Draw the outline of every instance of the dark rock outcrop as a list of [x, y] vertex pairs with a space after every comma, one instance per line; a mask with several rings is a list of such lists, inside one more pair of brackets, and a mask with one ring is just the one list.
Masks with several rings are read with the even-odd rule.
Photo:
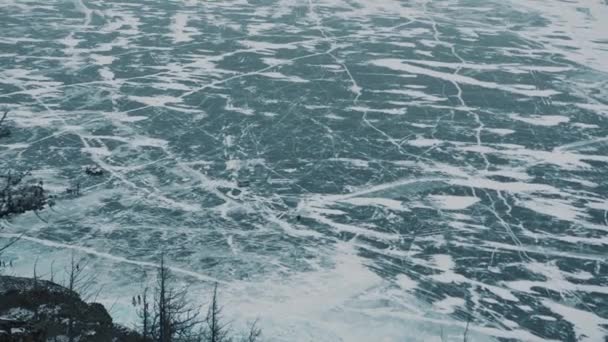
[[6, 276], [0, 276], [0, 342], [16, 342], [69, 341], [71, 335], [74, 341], [106, 342], [113, 341], [119, 341], [132, 342], [141, 341], [141, 336], [128, 329], [113, 324], [112, 318], [101, 304], [84, 302], [78, 294], [54, 283], [48, 281]]

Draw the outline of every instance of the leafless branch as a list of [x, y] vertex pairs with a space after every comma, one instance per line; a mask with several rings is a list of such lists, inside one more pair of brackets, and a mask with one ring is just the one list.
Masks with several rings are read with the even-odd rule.
[[8, 114], [8, 110], [6, 110], [0, 119], [0, 138], [10, 136], [11, 132], [9, 128], [5, 126], [2, 126], [2, 125], [6, 118]]
[[9, 110], [5, 110], [3, 114], [1, 119], [0, 120], [0, 126], [1, 126], [7, 116], [9, 112]]
[[212, 299], [211, 304], [210, 302], [206, 320], [207, 326], [206, 337], [208, 342], [225, 342], [229, 341], [229, 324], [223, 322], [222, 308], [219, 303], [219, 299], [217, 291], [217, 282], [214, 287]]
[[246, 338], [243, 342], [256, 342], [261, 338], [262, 332], [257, 326], [258, 320], [256, 319], [251, 325], [249, 331], [249, 332]]
[[21, 239], [24, 234], [24, 233], [21, 234], [15, 238], [4, 246], [2, 247], [0, 247], [0, 254], [5, 250], [7, 249]]
[[467, 342], [468, 338], [468, 336], [469, 326], [471, 321], [471, 317], [472, 316], [468, 315], [467, 321], [464, 332], [463, 337], [463, 342]]

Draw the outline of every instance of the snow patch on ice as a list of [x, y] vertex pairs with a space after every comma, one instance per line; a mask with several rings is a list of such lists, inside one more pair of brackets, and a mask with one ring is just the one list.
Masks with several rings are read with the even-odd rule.
[[581, 341], [601, 341], [607, 336], [608, 332], [602, 325], [608, 325], [608, 320], [600, 317], [593, 313], [587, 311], [581, 310], [552, 301], [548, 300], [543, 300], [542, 302], [544, 306], [573, 324], [576, 334], [576, 340]]
[[522, 116], [515, 114], [509, 115], [512, 119], [528, 123], [532, 125], [543, 126], [556, 126], [562, 123], [570, 122], [570, 118], [565, 116], [555, 115], [542, 115]]
[[430, 195], [429, 197], [433, 203], [441, 209], [446, 210], [462, 210], [467, 208], [471, 206], [480, 201], [480, 199], [476, 197], [466, 196], [461, 196], [439, 195]]

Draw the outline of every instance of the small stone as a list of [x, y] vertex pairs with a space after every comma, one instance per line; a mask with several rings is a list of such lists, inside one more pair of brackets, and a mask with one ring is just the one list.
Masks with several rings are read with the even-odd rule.
[[240, 180], [238, 181], [237, 182], [237, 186], [241, 188], [243, 187], [247, 187], [250, 186], [250, 181], [248, 180]]
[[95, 176], [99, 176], [103, 174], [103, 169], [96, 165], [89, 165], [85, 167], [85, 173], [89, 175]]

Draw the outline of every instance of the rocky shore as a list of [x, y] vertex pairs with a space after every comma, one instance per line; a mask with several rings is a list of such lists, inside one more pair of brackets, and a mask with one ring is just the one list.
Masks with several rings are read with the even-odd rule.
[[85, 303], [78, 294], [50, 281], [8, 276], [0, 276], [0, 342], [86, 341], [97, 342], [119, 341], [130, 342], [137, 342], [143, 340], [139, 334], [126, 328], [113, 323], [112, 319], [105, 308], [99, 303]]

